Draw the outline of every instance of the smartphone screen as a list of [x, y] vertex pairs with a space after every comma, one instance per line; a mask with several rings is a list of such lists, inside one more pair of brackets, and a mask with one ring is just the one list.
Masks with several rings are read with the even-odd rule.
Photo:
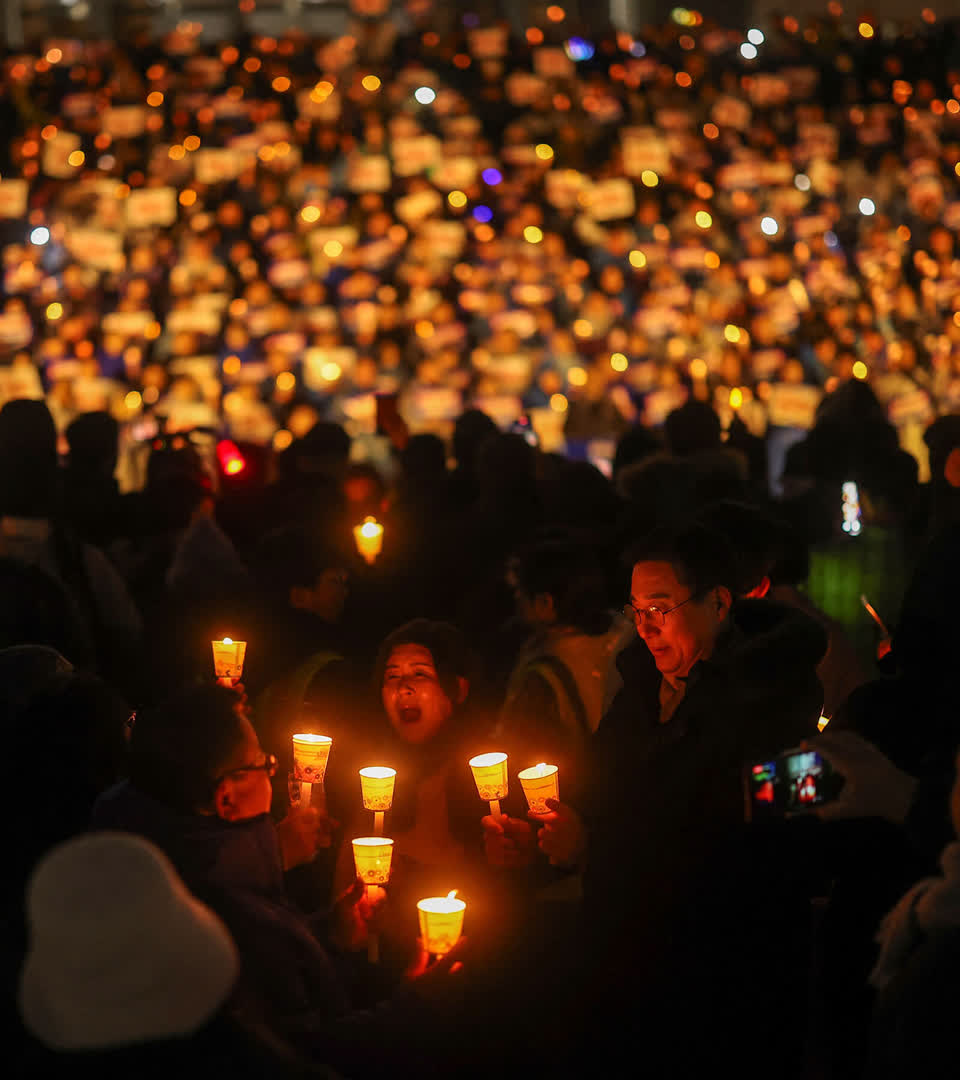
[[836, 797], [838, 776], [826, 761], [815, 750], [798, 750], [788, 752], [770, 761], [754, 765], [749, 770], [748, 783], [751, 806], [755, 816], [768, 816], [808, 811]]
[[859, 535], [862, 527], [861, 518], [861, 512], [858, 488], [856, 483], [852, 481], [842, 483], [842, 503], [841, 507], [842, 515], [841, 527], [844, 532], [851, 536]]

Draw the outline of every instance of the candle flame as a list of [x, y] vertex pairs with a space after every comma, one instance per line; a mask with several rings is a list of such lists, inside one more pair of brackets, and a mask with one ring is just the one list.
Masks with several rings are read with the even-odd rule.
[[378, 535], [382, 527], [372, 518], [367, 518], [361, 526], [360, 531], [361, 535], [366, 538], [372, 538]]
[[233, 640], [229, 637], [224, 637], [222, 640], [222, 644], [227, 645], [233, 645]]
[[546, 763], [542, 762], [537, 764], [537, 768], [539, 769], [543, 769], [547, 768]]
[[447, 899], [455, 899], [457, 895], [457, 890], [455, 889], [450, 891], [447, 895]]

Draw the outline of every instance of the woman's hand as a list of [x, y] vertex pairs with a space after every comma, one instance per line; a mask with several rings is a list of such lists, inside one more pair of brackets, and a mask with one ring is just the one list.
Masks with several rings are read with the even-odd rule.
[[405, 976], [417, 993], [427, 998], [434, 996], [444, 997], [449, 991], [449, 977], [457, 974], [463, 970], [463, 959], [467, 951], [468, 939], [462, 936], [450, 951], [431, 964], [429, 960], [429, 955], [424, 949], [422, 939], [417, 938], [417, 955], [406, 971]]
[[334, 905], [331, 927], [331, 939], [338, 946], [346, 950], [358, 950], [366, 945], [369, 934], [378, 932], [380, 919], [386, 898], [386, 891], [378, 886], [365, 886], [358, 877], [338, 898]]
[[542, 851], [550, 857], [551, 864], [558, 866], [577, 866], [585, 856], [587, 848], [587, 832], [583, 821], [573, 808], [554, 799], [547, 799], [546, 803], [551, 808], [551, 812], [546, 814], [536, 814], [531, 811], [528, 815], [533, 821], [543, 823], [538, 833], [538, 845]]
[[523, 820], [502, 816], [499, 819], [489, 815], [482, 818], [481, 822], [484, 832], [484, 844], [487, 860], [491, 865], [503, 868], [514, 869], [529, 865], [534, 856], [533, 833], [531, 825]]
[[310, 861], [315, 857], [320, 848], [330, 847], [332, 834], [338, 823], [324, 814], [314, 807], [294, 807], [276, 826], [283, 868], [286, 871]]

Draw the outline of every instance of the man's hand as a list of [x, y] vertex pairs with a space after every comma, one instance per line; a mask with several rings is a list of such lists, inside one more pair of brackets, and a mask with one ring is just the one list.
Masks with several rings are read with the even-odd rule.
[[467, 937], [461, 937], [452, 949], [430, 965], [429, 955], [424, 949], [422, 939], [417, 938], [417, 955], [405, 974], [417, 992], [426, 997], [438, 995], [442, 996], [449, 992], [449, 978], [463, 970], [463, 960], [467, 952], [468, 942]]
[[846, 780], [838, 798], [819, 807], [816, 812], [822, 820], [879, 817], [896, 824], [904, 824], [917, 786], [918, 780], [899, 769], [875, 746], [852, 731], [828, 731], [806, 745], [818, 752]]
[[499, 819], [489, 815], [482, 818], [481, 822], [484, 832], [484, 845], [487, 859], [490, 865], [512, 869], [528, 866], [532, 860], [534, 852], [532, 826], [527, 822], [502, 815]]
[[366, 887], [358, 877], [351, 886], [340, 895], [334, 905], [331, 929], [331, 938], [335, 944], [346, 950], [357, 950], [364, 947], [371, 932], [377, 933], [379, 919], [386, 897], [386, 892], [378, 886]]
[[573, 808], [554, 799], [547, 799], [546, 803], [551, 808], [551, 812], [546, 814], [536, 814], [531, 811], [528, 815], [532, 820], [541, 823], [542, 827], [538, 833], [538, 844], [541, 850], [550, 857], [551, 864], [559, 866], [576, 866], [584, 858], [587, 848], [587, 830], [582, 820]]
[[312, 860], [320, 848], [330, 847], [332, 834], [338, 823], [320, 812], [316, 807], [293, 807], [288, 813], [276, 826], [281, 853], [282, 864], [285, 871]]

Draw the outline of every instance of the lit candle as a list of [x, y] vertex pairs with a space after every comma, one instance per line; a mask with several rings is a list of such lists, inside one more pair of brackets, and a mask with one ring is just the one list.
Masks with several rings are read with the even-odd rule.
[[[394, 841], [389, 838], [376, 836], [356, 838], [352, 840], [356, 874], [364, 884], [369, 896], [374, 887], [383, 885], [389, 882]], [[368, 960], [372, 963], [377, 963], [379, 959], [379, 941], [377, 935], [370, 933], [368, 937]]]
[[559, 799], [558, 776], [558, 766], [541, 763], [535, 766], [522, 771], [518, 774], [530, 811], [539, 814], [549, 813], [550, 809], [546, 804], [546, 799]]
[[229, 637], [225, 637], [221, 640], [212, 640], [212, 647], [216, 678], [237, 680], [241, 678], [243, 669], [246, 647], [246, 641], [236, 641]]
[[818, 720], [818, 729], [821, 733], [831, 721], [831, 717], [827, 716], [822, 712]]
[[445, 955], [454, 947], [461, 935], [466, 905], [464, 901], [456, 898], [456, 889], [444, 896], [421, 899], [417, 904], [422, 943], [426, 952], [438, 955]]
[[300, 786], [302, 805], [309, 805], [312, 797], [312, 786], [317, 785], [322, 792], [326, 767], [333, 740], [328, 736], [309, 733], [297, 733], [293, 737], [294, 775]]
[[362, 799], [364, 808], [375, 812], [375, 834], [382, 835], [385, 810], [391, 809], [396, 775], [396, 770], [387, 767], [371, 766], [359, 770], [361, 781]]
[[368, 516], [363, 523], [354, 527], [353, 531], [358, 552], [368, 563], [372, 565], [381, 551], [382, 547], [384, 528], [374, 517]]
[[507, 754], [496, 752], [475, 756], [469, 761], [480, 798], [489, 802], [491, 814], [497, 819], [501, 816], [499, 801], [508, 795]]

